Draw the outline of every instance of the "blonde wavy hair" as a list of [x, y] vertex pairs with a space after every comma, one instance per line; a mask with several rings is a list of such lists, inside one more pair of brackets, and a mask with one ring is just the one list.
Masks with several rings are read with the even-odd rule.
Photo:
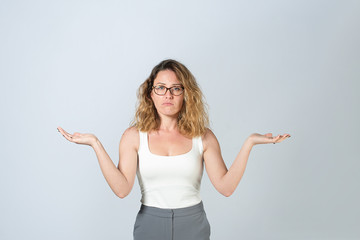
[[168, 59], [161, 62], [153, 68], [150, 75], [140, 86], [137, 92], [138, 101], [135, 116], [131, 124], [139, 130], [145, 132], [149, 132], [153, 130], [158, 130], [160, 126], [160, 119], [154, 104], [150, 96], [155, 78], [160, 71], [166, 70], [170, 70], [174, 72], [178, 80], [180, 81], [184, 88], [184, 101], [178, 119], [178, 126], [180, 133], [186, 136], [190, 137], [203, 136], [206, 130], [209, 125], [209, 121], [208, 117], [207, 108], [203, 95], [192, 73], [181, 63], [175, 60]]

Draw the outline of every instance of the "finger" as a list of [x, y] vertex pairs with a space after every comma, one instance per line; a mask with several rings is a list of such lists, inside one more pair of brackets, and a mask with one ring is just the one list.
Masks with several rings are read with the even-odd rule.
[[59, 129], [61, 134], [68, 140], [72, 142], [73, 140], [73, 136], [72, 135], [68, 133], [64, 130], [61, 128]]
[[74, 137], [74, 135], [67, 132], [65, 130], [64, 133], [67, 137], [72, 138]]
[[63, 135], [68, 137], [71, 138], [73, 137], [72, 134], [70, 134], [65, 131], [64, 130], [64, 134]]
[[63, 128], [59, 127], [58, 126], [58, 131], [62, 133], [67, 133]]
[[65, 131], [61, 128], [59, 126], [58, 131], [63, 135], [65, 135]]
[[69, 141], [73, 142], [72, 136], [69, 136], [65, 134], [63, 136]]
[[273, 139], [273, 143], [277, 143], [281, 137], [281, 135], [279, 135], [274, 138]]
[[62, 132], [68, 135], [72, 135], [71, 134], [67, 132], [63, 129], [62, 128]]
[[60, 127], [58, 127], [57, 130], [61, 133], [65, 132], [63, 131], [65, 130]]
[[290, 134], [285, 134], [282, 136], [282, 140], [286, 140], [284, 139], [291, 137]]
[[285, 134], [276, 142], [281, 142], [290, 136], [291, 135]]
[[61, 133], [62, 133], [63, 129], [61, 127], [57, 127], [57, 131]]

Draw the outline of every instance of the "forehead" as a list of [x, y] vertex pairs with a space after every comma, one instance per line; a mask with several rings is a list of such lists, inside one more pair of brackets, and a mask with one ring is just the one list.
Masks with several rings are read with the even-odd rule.
[[155, 79], [154, 80], [154, 85], [162, 83], [166, 85], [182, 84], [181, 83], [177, 78], [176, 75], [173, 71], [169, 70], [163, 70], [159, 72], [158, 73]]

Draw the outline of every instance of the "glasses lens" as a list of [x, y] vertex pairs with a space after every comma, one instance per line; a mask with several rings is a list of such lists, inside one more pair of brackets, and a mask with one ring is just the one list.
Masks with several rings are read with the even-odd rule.
[[170, 90], [172, 94], [178, 96], [176, 95], [181, 95], [183, 91], [183, 88], [181, 87], [172, 87]]
[[160, 95], [164, 95], [166, 91], [166, 88], [163, 86], [155, 86], [154, 89], [155, 93]]

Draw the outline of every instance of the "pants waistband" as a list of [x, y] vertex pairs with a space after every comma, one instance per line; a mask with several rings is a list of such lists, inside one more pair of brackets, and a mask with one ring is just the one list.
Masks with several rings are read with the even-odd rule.
[[142, 204], [139, 212], [142, 213], [153, 215], [161, 217], [170, 217], [168, 218], [175, 217], [186, 216], [191, 215], [205, 211], [204, 210], [204, 209], [202, 201], [201, 202], [193, 206], [182, 208], [170, 209], [166, 209], [154, 207], [147, 206]]

